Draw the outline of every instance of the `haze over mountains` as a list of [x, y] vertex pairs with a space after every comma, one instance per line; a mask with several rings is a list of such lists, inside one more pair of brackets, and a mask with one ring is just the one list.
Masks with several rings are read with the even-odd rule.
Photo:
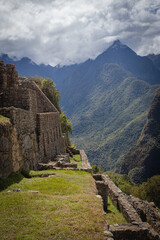
[[117, 40], [104, 52], [94, 60], [89, 59], [84, 63], [61, 67], [54, 67], [43, 65], [38, 65], [34, 63], [28, 58], [24, 58], [18, 61], [11, 60], [6, 54], [1, 57], [5, 63], [14, 63], [19, 74], [23, 76], [29, 76], [38, 75], [44, 77], [48, 77], [52, 78], [61, 94], [61, 104], [65, 112], [69, 117], [73, 125], [73, 134], [72, 141], [79, 147], [85, 150], [91, 163], [101, 165], [106, 170], [114, 169], [119, 170], [122, 156], [131, 146], [135, 144], [139, 137], [147, 117], [148, 110], [156, 90], [160, 83], [160, 72], [157, 64], [151, 56], [147, 57], [143, 57], [139, 56], [127, 46]]

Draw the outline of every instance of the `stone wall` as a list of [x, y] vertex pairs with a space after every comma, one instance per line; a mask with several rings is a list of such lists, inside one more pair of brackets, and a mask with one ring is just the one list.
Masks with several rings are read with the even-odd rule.
[[82, 169], [89, 172], [92, 172], [92, 169], [87, 157], [87, 156], [84, 151], [85, 150], [80, 150], [80, 154], [82, 161]]
[[[0, 63], [0, 114], [11, 119], [11, 124], [7, 126], [1, 125], [0, 148], [0, 163], [2, 168], [1, 177], [6, 177], [13, 171], [18, 171], [22, 169], [37, 169], [39, 162], [45, 163], [53, 160], [56, 155], [65, 153], [65, 138], [62, 134], [59, 113], [55, 107], [45, 95], [33, 81], [28, 80], [25, 78], [18, 81], [18, 75], [13, 64], [5, 66], [1, 60]], [[5, 142], [8, 142], [8, 148], [5, 147]]]
[[8, 172], [12, 172], [13, 171], [12, 156], [12, 125], [13, 124], [7, 123], [4, 125], [0, 124], [0, 145], [1, 143], [0, 152], [0, 177], [6, 177], [8, 174]]
[[109, 191], [109, 195], [111, 199], [112, 202], [121, 213], [122, 211], [122, 213], [125, 218], [127, 222], [142, 222], [142, 221], [135, 210], [132, 205], [128, 202], [123, 193], [111, 180], [108, 176], [109, 175], [102, 175], [105, 180], [106, 180], [108, 187]]
[[108, 229], [113, 235], [114, 240], [158, 240], [160, 239], [157, 233], [152, 229], [151, 229], [149, 224], [148, 223], [140, 222], [142, 223], [130, 224], [116, 224], [108, 227], [110, 228]]
[[64, 154], [65, 152], [64, 138], [62, 134], [59, 116], [59, 113], [57, 112], [51, 113], [41, 113], [37, 114], [37, 126], [36, 130], [37, 134], [38, 148], [41, 158], [42, 160], [43, 158], [43, 162], [47, 162], [53, 160], [56, 155], [59, 154]]
[[[12, 165], [14, 165], [14, 167], [9, 167], [8, 170], [8, 175], [12, 172], [11, 169], [14, 171], [18, 171], [22, 169], [22, 168], [29, 169], [36, 169], [36, 167], [38, 159], [38, 153], [37, 140], [35, 128], [35, 122], [33, 116], [30, 112], [23, 109], [16, 108], [12, 107], [8, 108], [4, 108], [0, 109], [0, 114], [10, 118], [11, 124], [11, 130], [8, 134], [8, 141], [10, 141], [11, 145], [11, 157], [9, 161], [9, 162], [12, 161]], [[1, 128], [4, 128], [4, 132], [6, 127], [2, 125]], [[3, 157], [2, 155], [1, 161], [3, 161]], [[4, 177], [6, 177], [6, 174], [4, 174]], [[1, 147], [0, 150], [1, 152]]]
[[160, 214], [154, 203], [148, 203], [147, 201], [143, 201], [139, 199], [132, 196], [129, 196], [123, 193], [112, 181], [107, 175], [103, 174], [99, 175], [95, 175], [92, 177], [94, 177], [96, 181], [102, 180], [107, 184], [108, 188], [108, 194], [110, 197], [112, 202], [123, 215], [128, 223], [129, 224], [116, 224], [112, 226], [108, 225], [106, 231], [107, 235], [110, 231], [113, 236], [114, 240], [123, 240], [127, 239], [134, 240], [144, 239], [149, 240], [160, 240]]
[[126, 195], [127, 200], [128, 200], [137, 212], [140, 217], [144, 222], [148, 222], [156, 232], [160, 234], [160, 212], [159, 214], [158, 210], [153, 202], [150, 203], [146, 201], [144, 201], [140, 199], [133, 196], [130, 196]]
[[29, 80], [26, 80], [22, 79], [24, 80], [20, 81], [21, 88], [26, 89], [34, 90], [35, 94], [36, 92], [37, 109], [37, 113], [54, 112], [58, 112], [56, 108], [50, 101], [37, 85], [33, 81]]
[[94, 174], [93, 177], [95, 180], [96, 185], [98, 192], [98, 194], [102, 197], [104, 210], [106, 211], [107, 210], [108, 200], [108, 186], [105, 180], [102, 176], [101, 174]]
[[30, 99], [29, 95], [29, 91], [27, 89], [23, 89], [7, 88], [8, 89], [4, 89], [1, 91], [0, 100], [0, 107], [9, 107], [13, 106], [17, 108], [21, 108], [27, 110], [29, 110], [30, 106], [29, 103], [30, 105], [29, 99]]
[[15, 89], [18, 85], [18, 74], [15, 70], [15, 65], [11, 64], [7, 64], [5, 67], [3, 61], [0, 60], [0, 90], [6, 88], [14, 87]]

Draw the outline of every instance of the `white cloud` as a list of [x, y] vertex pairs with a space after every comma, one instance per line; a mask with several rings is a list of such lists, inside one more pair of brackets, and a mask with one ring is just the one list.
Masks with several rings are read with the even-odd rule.
[[89, 58], [93, 58], [108, 47], [114, 40], [118, 39], [127, 44], [141, 55], [145, 55], [151, 53], [159, 53], [160, 45], [160, 32], [159, 28], [160, 24], [160, 7], [159, 0], [154, 0], [154, 4], [152, 0], [103, 0], [99, 1], [93, 0], [41, 0], [0, 0], [0, 52], [8, 53], [10, 55], [20, 57], [26, 56], [39, 63], [48, 63], [54, 65], [59, 64], [69, 64], [72, 62], [81, 62]]

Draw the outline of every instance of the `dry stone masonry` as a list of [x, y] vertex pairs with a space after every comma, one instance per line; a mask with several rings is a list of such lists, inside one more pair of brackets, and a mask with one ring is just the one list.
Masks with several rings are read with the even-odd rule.
[[123, 215], [128, 223], [125, 224], [107, 225], [105, 233], [108, 239], [121, 240], [160, 240], [160, 214], [154, 203], [149, 203], [146, 201], [141, 200], [132, 196], [129, 196], [123, 193], [111, 180], [108, 175], [102, 174], [97, 174], [93, 176], [95, 180], [98, 192], [102, 197], [104, 205], [104, 209], [106, 209], [106, 206], [108, 195], [110, 196], [112, 202]]
[[82, 161], [82, 169], [87, 171], [88, 172], [92, 172], [92, 169], [87, 157], [86, 152], [85, 154], [84, 150], [80, 150], [80, 153]]
[[62, 133], [61, 128], [59, 113], [55, 107], [35, 83], [24, 78], [23, 79], [19, 79], [14, 65], [9, 64], [4, 67], [3, 61], [0, 61], [0, 115], [2, 115], [9, 118], [11, 123], [4, 124], [0, 124], [0, 177], [7, 177], [12, 172], [18, 171], [22, 169], [37, 169], [39, 162], [46, 163], [54, 159], [55, 156], [59, 154], [65, 154], [65, 137]]

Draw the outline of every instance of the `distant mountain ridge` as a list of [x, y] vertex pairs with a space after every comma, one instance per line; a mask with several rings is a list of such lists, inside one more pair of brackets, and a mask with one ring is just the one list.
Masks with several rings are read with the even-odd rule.
[[134, 182], [138, 183], [142, 183], [143, 181], [147, 181], [147, 178], [149, 178], [157, 174], [160, 174], [160, 88], [159, 88], [151, 104], [151, 105], [146, 123], [144, 127], [136, 145], [135, 145], [124, 155], [122, 164], [121, 169], [121, 173], [125, 173], [129, 175]]
[[118, 40], [117, 40], [104, 52], [97, 57], [96, 60], [97, 61], [101, 62], [102, 64], [106, 62], [113, 62], [118, 64], [128, 71], [132, 73], [136, 77], [142, 80], [144, 80], [150, 83], [151, 84], [158, 84], [159, 82], [160, 73], [158, 69], [153, 64], [152, 60], [147, 57], [143, 57], [139, 56], [131, 49], [127, 46], [123, 44]]
[[94, 60], [89, 59], [84, 63], [61, 67], [54, 67], [42, 65], [37, 65], [30, 62], [26, 65], [14, 62], [20, 75], [39, 75], [43, 77], [48, 77], [52, 78], [61, 94], [61, 105], [73, 124], [73, 135], [72, 139], [75, 144], [86, 151], [90, 161], [93, 164], [101, 165], [106, 170], [114, 169], [119, 171], [122, 157], [131, 146], [135, 144], [139, 137], [142, 129], [146, 120], [149, 106], [157, 88], [160, 83], [160, 72], [151, 59], [147, 57], [140, 57], [131, 49], [119, 41], [115, 41], [106, 51], [101, 54]]
[[155, 66], [160, 70], [160, 54], [154, 55], [156, 54], [151, 54], [147, 56], [150, 60], [151, 59]]
[[39, 65], [35, 63], [30, 59], [26, 57], [21, 58], [23, 59], [17, 60], [15, 56], [12, 60], [7, 54], [1, 54], [0, 58], [4, 61], [5, 64], [11, 63], [15, 65], [18, 71], [20, 76], [29, 76], [38, 75], [44, 77], [48, 77], [52, 78], [57, 77], [54, 81], [58, 83], [58, 79], [62, 77], [63, 73], [71, 76], [74, 71], [79, 67], [86, 65], [88, 65], [88, 63], [92, 63], [94, 65], [102, 65], [105, 63], [115, 63], [121, 66], [128, 71], [134, 74], [138, 78], [146, 81], [152, 84], [159, 84], [160, 70], [157, 68], [160, 67], [160, 54], [158, 55], [151, 54], [147, 56], [142, 57], [138, 55], [131, 49], [126, 45], [122, 44], [119, 40], [116, 40], [108, 49], [101, 54], [94, 60], [89, 59], [83, 63], [79, 64], [75, 64], [66, 66], [54, 66], [41, 64]]

